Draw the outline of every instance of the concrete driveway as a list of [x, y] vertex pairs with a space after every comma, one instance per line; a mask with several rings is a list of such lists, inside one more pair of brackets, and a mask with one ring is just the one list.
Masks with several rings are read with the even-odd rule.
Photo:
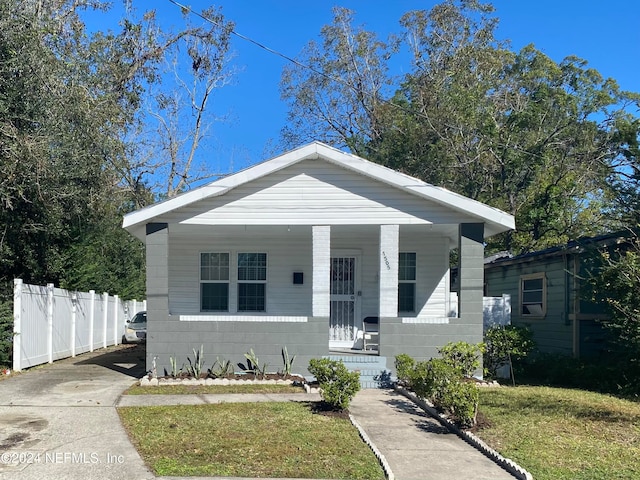
[[90, 480], [95, 479], [154, 479], [129, 441], [119, 420], [115, 407], [120, 394], [144, 374], [144, 346], [116, 346], [64, 360], [0, 381], [0, 478], [13, 480], [72, 479]]

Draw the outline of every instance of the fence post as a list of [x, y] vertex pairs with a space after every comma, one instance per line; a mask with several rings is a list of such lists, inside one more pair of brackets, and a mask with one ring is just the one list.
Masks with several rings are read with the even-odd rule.
[[13, 371], [21, 371], [22, 348], [21, 344], [22, 304], [22, 291], [23, 283], [22, 279], [14, 279], [14, 293], [13, 316], [14, 320], [13, 333]]
[[89, 290], [90, 297], [90, 301], [89, 322], [90, 322], [89, 327], [89, 332], [90, 352], [94, 352], [94, 331], [95, 309], [95, 290]]
[[114, 310], [113, 314], [114, 334], [114, 345], [118, 345], [118, 328], [119, 306], [119, 297], [118, 295], [114, 295]]
[[47, 291], [47, 337], [48, 359], [48, 363], [53, 363], [53, 314], [54, 284], [48, 283], [46, 287]]
[[108, 304], [109, 296], [107, 292], [104, 292], [102, 296], [103, 300], [103, 348], [107, 348], [107, 332], [108, 312]]
[[77, 293], [73, 292], [71, 297], [72, 303], [71, 326], [71, 356], [74, 357], [76, 356], [76, 333], [77, 311], [77, 304], [78, 300]]

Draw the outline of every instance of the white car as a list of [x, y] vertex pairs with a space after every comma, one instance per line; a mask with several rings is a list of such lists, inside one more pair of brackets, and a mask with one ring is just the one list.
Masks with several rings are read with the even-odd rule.
[[139, 311], [132, 319], [127, 321], [124, 328], [124, 333], [122, 339], [122, 344], [133, 343], [142, 343], [146, 342], [147, 324], [147, 316], [146, 311]]

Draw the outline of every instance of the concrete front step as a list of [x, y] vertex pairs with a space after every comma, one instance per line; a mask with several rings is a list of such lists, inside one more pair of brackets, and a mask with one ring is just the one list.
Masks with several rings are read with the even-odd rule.
[[349, 371], [358, 371], [360, 374], [360, 384], [362, 389], [384, 388], [390, 386], [391, 380], [390, 373], [387, 369], [386, 364], [386, 357], [371, 355], [330, 355], [326, 358], [337, 361], [342, 361]]

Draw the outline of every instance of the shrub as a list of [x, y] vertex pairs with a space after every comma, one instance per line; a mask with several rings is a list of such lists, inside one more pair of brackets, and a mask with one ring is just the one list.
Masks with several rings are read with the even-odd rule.
[[485, 347], [483, 343], [475, 344], [476, 345], [461, 341], [459, 342], [450, 342], [438, 350], [445, 361], [453, 367], [459, 370], [462, 376], [469, 377], [473, 376], [474, 372], [480, 368], [480, 356], [484, 353]]
[[485, 334], [485, 355], [484, 360], [485, 374], [490, 377], [496, 378], [498, 369], [504, 366], [509, 366], [509, 370], [512, 381], [515, 385], [515, 377], [513, 365], [515, 361], [519, 361], [523, 359], [532, 351], [535, 346], [532, 331], [526, 327], [522, 326], [508, 325], [495, 325], [487, 330]]
[[415, 368], [415, 360], [410, 356], [406, 354], [400, 354], [395, 357], [395, 362], [396, 374], [398, 379], [400, 383], [409, 388], [412, 388], [411, 381]]
[[[457, 424], [463, 427], [472, 427], [475, 423], [479, 396], [477, 387], [474, 383], [463, 381], [463, 368], [448, 358], [438, 358], [417, 362], [407, 355], [401, 355], [396, 358], [396, 369], [399, 365], [403, 369], [401, 374], [406, 380], [407, 385], [417, 396], [428, 399], [432, 402], [434, 406], [447, 415]], [[464, 351], [471, 351], [465, 347]]]
[[311, 374], [315, 376], [319, 383], [323, 401], [335, 410], [346, 410], [354, 396], [360, 390], [359, 376], [359, 372], [349, 372], [342, 362], [324, 358], [322, 359], [311, 359], [309, 363], [308, 369]]
[[440, 406], [444, 411], [448, 413], [457, 424], [465, 428], [469, 428], [475, 425], [478, 407], [479, 395], [478, 387], [474, 383], [462, 381], [454, 381], [446, 384], [441, 393]]

